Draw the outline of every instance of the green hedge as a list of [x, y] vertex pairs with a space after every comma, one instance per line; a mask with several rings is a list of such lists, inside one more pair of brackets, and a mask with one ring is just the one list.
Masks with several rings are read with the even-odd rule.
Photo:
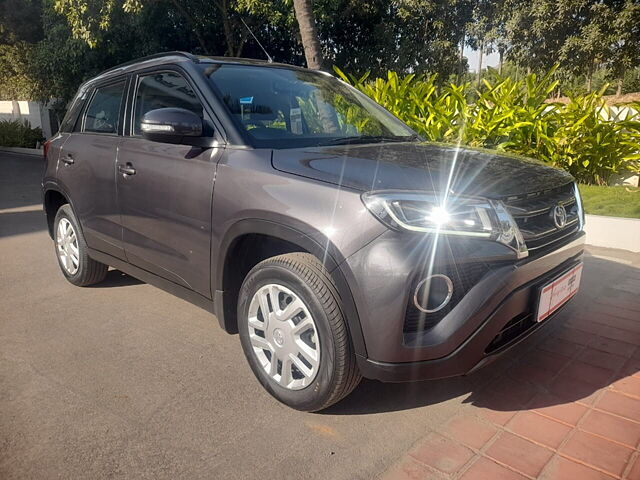
[[42, 130], [39, 128], [31, 128], [30, 123], [26, 120], [22, 121], [16, 120], [0, 120], [0, 146], [11, 147], [16, 147], [35, 148], [37, 143], [44, 140]]
[[[503, 77], [492, 83], [485, 81], [478, 90], [468, 83], [439, 85], [436, 75], [408, 75], [402, 78], [395, 72], [388, 72], [387, 78], [370, 79], [368, 74], [357, 78], [334, 68], [338, 75], [400, 118], [428, 140], [495, 149], [535, 158], [567, 170], [583, 183], [594, 184], [605, 184], [613, 173], [640, 172], [640, 121], [609, 121], [607, 115], [608, 108], [599, 92], [571, 98], [568, 104], [546, 102], [559, 83], [553, 79], [555, 68], [542, 77], [532, 74], [521, 80]], [[640, 112], [640, 103], [629, 105]]]

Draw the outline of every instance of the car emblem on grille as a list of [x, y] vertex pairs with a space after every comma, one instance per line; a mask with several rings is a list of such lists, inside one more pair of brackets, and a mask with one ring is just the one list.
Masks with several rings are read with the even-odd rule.
[[567, 214], [566, 210], [564, 206], [558, 203], [552, 210], [552, 216], [555, 226], [559, 229], [563, 228], [566, 224], [567, 220]]

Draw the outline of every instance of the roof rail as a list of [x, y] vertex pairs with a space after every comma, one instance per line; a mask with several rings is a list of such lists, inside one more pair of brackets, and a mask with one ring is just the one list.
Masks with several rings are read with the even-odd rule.
[[100, 76], [107, 73], [121, 69], [126, 67], [140, 62], [154, 59], [159, 58], [171, 56], [181, 56], [187, 58], [195, 63], [199, 63], [199, 58], [196, 56], [190, 53], [182, 51], [167, 51], [146, 56], [128, 61], [110, 68], [100, 73]]

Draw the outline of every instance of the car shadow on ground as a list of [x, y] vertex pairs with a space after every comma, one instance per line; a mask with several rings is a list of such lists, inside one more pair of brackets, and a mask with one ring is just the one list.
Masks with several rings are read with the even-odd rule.
[[339, 403], [320, 413], [335, 415], [362, 415], [405, 410], [427, 406], [462, 397], [462, 402], [490, 412], [513, 412], [532, 409], [540, 409], [579, 402], [585, 406], [593, 403], [598, 393], [616, 382], [620, 383], [640, 371], [640, 268], [586, 254], [581, 291], [571, 303], [548, 325], [540, 329], [494, 362], [468, 376], [403, 384], [388, 384], [364, 379], [353, 393]]
[[133, 277], [119, 270], [115, 269], [110, 269], [107, 273], [106, 277], [102, 282], [93, 285], [88, 288], [105, 288], [124, 287], [143, 284], [146, 283]]

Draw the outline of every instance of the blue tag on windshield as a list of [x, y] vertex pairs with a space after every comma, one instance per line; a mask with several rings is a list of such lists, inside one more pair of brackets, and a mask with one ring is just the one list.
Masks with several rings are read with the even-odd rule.
[[254, 97], [252, 96], [250, 97], [243, 97], [239, 99], [239, 103], [242, 104], [246, 105], [247, 104], [252, 104], [253, 100]]

